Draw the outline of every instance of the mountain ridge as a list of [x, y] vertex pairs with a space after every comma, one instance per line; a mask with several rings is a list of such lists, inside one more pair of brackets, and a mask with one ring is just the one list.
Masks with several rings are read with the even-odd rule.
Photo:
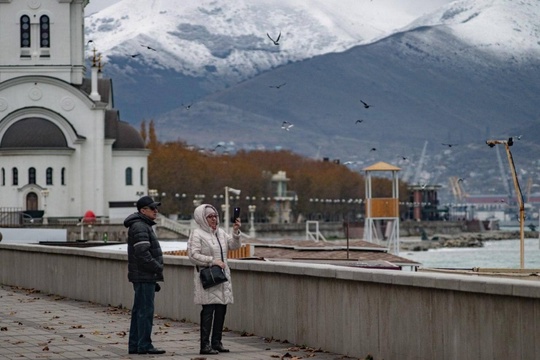
[[[184, 73], [160, 61], [162, 48], [147, 51], [141, 45], [151, 44], [152, 32], [143, 36], [144, 31], [112, 46], [100, 38], [130, 19], [131, 14], [95, 15], [93, 28], [116, 23], [106, 32], [90, 32], [97, 45], [106, 44], [108, 63], [106, 71], [115, 80], [116, 103], [129, 122], [155, 119], [161, 140], [181, 140], [205, 148], [213, 148], [217, 143], [226, 144], [230, 151], [241, 149], [290, 149], [306, 156], [336, 158], [360, 170], [365, 163], [382, 160], [407, 167], [424, 165], [426, 169], [417, 181], [431, 182], [453, 174], [469, 178], [467, 185], [490, 192], [500, 191], [498, 184], [482, 185], [482, 174], [487, 174], [496, 181], [502, 174], [493, 173], [494, 152], [485, 147], [487, 137], [506, 138], [524, 133], [523, 141], [516, 142], [516, 153], [536, 148], [529, 136], [540, 119], [540, 111], [536, 99], [540, 89], [540, 3], [531, 1], [497, 0], [438, 1], [427, 14], [412, 16], [384, 34], [367, 37], [341, 51], [310, 53], [303, 50], [294, 56], [285, 48], [293, 42], [285, 30], [281, 45], [275, 46], [266, 37], [267, 27], [258, 28], [257, 33], [241, 33], [239, 42], [223, 36], [224, 27], [213, 33], [201, 20], [225, 11], [219, 1], [203, 1], [201, 7], [208, 13], [195, 23], [168, 24], [176, 38], [189, 37], [199, 51], [221, 55], [206, 63], [209, 58], [201, 56], [203, 67]], [[317, 27], [310, 23], [309, 34], [328, 46], [331, 31], [322, 36]], [[525, 176], [538, 173], [537, 164], [530, 161], [521, 165]], [[259, 44], [264, 42], [264, 50], [242, 47], [242, 56], [233, 48], [241, 44]], [[427, 140], [429, 150], [423, 165], [419, 154]], [[295, 124], [288, 132], [280, 128], [283, 120]], [[128, 54], [137, 50], [146, 52], [133, 60]], [[398, 1], [386, 0], [378, 3], [387, 6], [396, 5]], [[372, 107], [365, 109], [360, 100], [370, 103]], [[455, 144], [459, 145], [448, 149], [442, 144]], [[155, 6], [165, 3], [157, 0], [152, 2]], [[402, 162], [400, 156], [411, 160]]]

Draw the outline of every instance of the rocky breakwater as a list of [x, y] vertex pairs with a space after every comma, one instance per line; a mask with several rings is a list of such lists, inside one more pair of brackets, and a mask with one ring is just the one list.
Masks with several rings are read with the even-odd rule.
[[[454, 247], [484, 247], [484, 241], [491, 241], [515, 239], [519, 239], [520, 235], [519, 231], [489, 231], [491, 232], [467, 233], [463, 233], [452, 235], [435, 235], [429, 240], [421, 240], [414, 242], [401, 242], [401, 250], [414, 251], [425, 251], [430, 249]], [[529, 231], [524, 233], [526, 238], [538, 238], [538, 232]]]

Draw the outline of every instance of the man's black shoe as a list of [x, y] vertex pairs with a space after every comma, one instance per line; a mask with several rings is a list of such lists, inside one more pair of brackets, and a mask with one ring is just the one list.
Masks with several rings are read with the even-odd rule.
[[158, 348], [153, 348], [143, 351], [139, 351], [138, 354], [150, 354], [155, 355], [162, 354], [166, 353], [166, 351]]

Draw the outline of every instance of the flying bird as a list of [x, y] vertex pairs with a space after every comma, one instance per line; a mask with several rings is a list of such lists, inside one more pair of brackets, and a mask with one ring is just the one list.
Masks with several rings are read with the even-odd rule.
[[132, 54], [131, 57], [134, 58], [140, 55], [139, 53], [135, 54]]
[[182, 104], [182, 105], [186, 110], [190, 110], [190, 109], [193, 104], [194, 103], [191, 103], [187, 105]]
[[359, 101], [363, 104], [364, 108], [366, 108], [366, 109], [372, 106], [369, 104], [368, 104], [362, 100]]
[[141, 46], [142, 46], [148, 49], [148, 50], [157, 51], [157, 50], [147, 45], [141, 44]]
[[400, 155], [397, 156], [400, 158], [404, 161], [408, 160], [408, 157]]
[[273, 45], [277, 45], [275, 46], [279, 45], [279, 41], [281, 36], [281, 32], [280, 32], [276, 40], [275, 40], [267, 33], [268, 38], [275, 44]]
[[282, 87], [286, 85], [286, 83], [281, 83], [283, 84], [275, 85], [271, 85], [268, 87], [273, 88], [280, 89]]
[[374, 147], [370, 149], [370, 152], [378, 150]]
[[281, 128], [285, 130], [289, 131], [294, 125], [289, 122], [285, 121], [283, 121]]
[[365, 120], [361, 119], [357, 119], [359, 120], [356, 120], [355, 124], [361, 123]]
[[446, 146], [451, 147], [458, 145], [459, 144], [446, 143], [442, 143], [442, 145]]

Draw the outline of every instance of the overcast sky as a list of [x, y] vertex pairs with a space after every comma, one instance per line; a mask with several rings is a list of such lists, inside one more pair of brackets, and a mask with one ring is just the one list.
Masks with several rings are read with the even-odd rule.
[[88, 5], [85, 8], [85, 15], [89, 15], [98, 11], [102, 9], [120, 1], [121, 0], [90, 0]]

